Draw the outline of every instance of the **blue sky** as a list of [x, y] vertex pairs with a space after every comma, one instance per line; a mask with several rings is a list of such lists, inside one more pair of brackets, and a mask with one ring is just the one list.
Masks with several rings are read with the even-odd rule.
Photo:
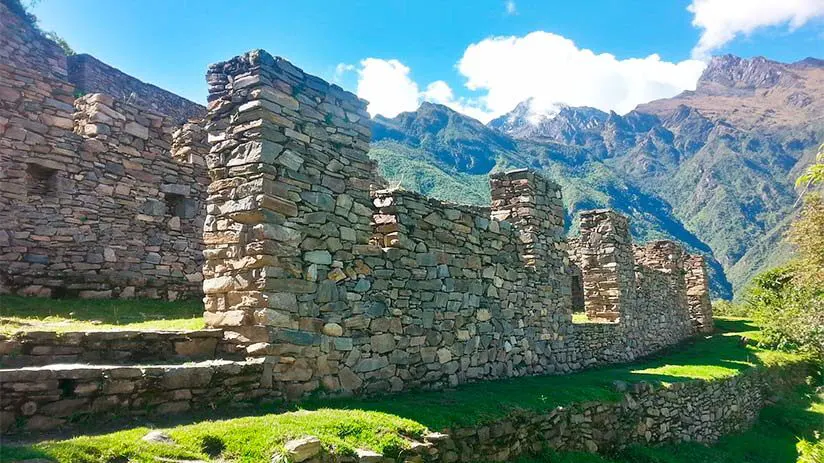
[[624, 112], [647, 100], [676, 94], [693, 86], [709, 54], [731, 53], [746, 57], [760, 55], [785, 62], [812, 56], [824, 58], [824, 0], [608, 0], [568, 1], [484, 0], [464, 1], [261, 1], [151, 0], [131, 1], [77, 0], [42, 0], [32, 8], [45, 31], [53, 30], [65, 38], [77, 52], [88, 53], [128, 73], [201, 103], [206, 99], [204, 75], [207, 65], [258, 47], [285, 57], [308, 72], [336, 82], [371, 101], [370, 112], [390, 115], [415, 108], [422, 99], [440, 102], [485, 121], [504, 112], [522, 100], [533, 97], [536, 111], [547, 110], [557, 103], [592, 106]]

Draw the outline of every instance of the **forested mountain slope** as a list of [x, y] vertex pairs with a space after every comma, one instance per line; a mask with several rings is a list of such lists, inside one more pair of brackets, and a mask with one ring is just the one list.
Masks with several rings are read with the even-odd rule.
[[637, 240], [672, 238], [710, 257], [714, 295], [728, 297], [763, 266], [780, 262], [789, 252], [779, 243], [796, 200], [793, 179], [811, 159], [818, 144], [824, 137], [824, 61], [809, 59], [788, 65], [759, 58], [748, 60], [727, 56], [713, 58], [694, 91], [643, 105], [625, 115], [560, 105], [551, 113], [535, 114], [529, 100], [487, 125], [439, 105], [424, 103], [418, 110], [389, 119], [378, 116], [374, 119], [372, 156], [377, 159], [386, 178], [398, 185], [457, 202], [484, 203], [490, 201], [485, 177], [493, 170], [514, 167], [533, 167], [563, 185], [571, 232], [575, 233], [575, 212], [605, 205], [632, 216], [632, 231]]

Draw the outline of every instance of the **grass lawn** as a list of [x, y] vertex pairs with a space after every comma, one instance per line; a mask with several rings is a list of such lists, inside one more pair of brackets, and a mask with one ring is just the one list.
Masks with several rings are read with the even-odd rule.
[[108, 299], [104, 300], [53, 299], [2, 295], [0, 299], [0, 334], [10, 334], [20, 331], [47, 330], [52, 331], [73, 331], [119, 329], [159, 329], [176, 330], [199, 329], [204, 327], [202, 315], [203, 311], [202, 302], [198, 299], [173, 302], [141, 299], [129, 300]]
[[[707, 339], [679, 346], [667, 354], [636, 363], [561, 376], [531, 377], [464, 385], [454, 390], [435, 392], [415, 392], [385, 398], [307, 400], [291, 410], [279, 410], [273, 406], [258, 406], [246, 411], [251, 416], [222, 419], [220, 408], [205, 415], [191, 415], [185, 424], [166, 422], [167, 433], [178, 442], [177, 446], [150, 444], [139, 440], [150, 429], [143, 427], [96, 436], [84, 436], [66, 440], [46, 441], [19, 447], [7, 445], [0, 447], [0, 462], [20, 458], [46, 457], [69, 462], [127, 461], [156, 461], [155, 457], [205, 459], [218, 452], [224, 460], [248, 463], [266, 461], [286, 440], [309, 434], [318, 436], [326, 446], [350, 451], [357, 447], [369, 448], [392, 456], [405, 446], [406, 437], [418, 438], [426, 429], [435, 430], [497, 420], [516, 410], [540, 411], [575, 402], [594, 400], [619, 400], [612, 381], [668, 383], [693, 379], [714, 379], [728, 377], [758, 365], [777, 366], [803, 360], [800, 355], [769, 351], [741, 343], [741, 337], [757, 338], [758, 331], [745, 320], [718, 320], [719, 332]], [[611, 461], [586, 459], [596, 456], [581, 456], [579, 461]], [[154, 426], [165, 427], [161, 418], [152, 422]], [[809, 429], [806, 418], [797, 425]], [[821, 415], [821, 409], [810, 413]]]

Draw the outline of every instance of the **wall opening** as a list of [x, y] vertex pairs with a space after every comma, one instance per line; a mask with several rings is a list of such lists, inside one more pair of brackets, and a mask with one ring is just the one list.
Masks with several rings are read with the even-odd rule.
[[165, 193], [164, 199], [166, 203], [167, 209], [167, 214], [175, 217], [185, 218], [186, 214], [186, 198], [184, 195], [173, 193]]
[[572, 306], [573, 312], [585, 312], [585, 303], [583, 286], [582, 277], [579, 275], [571, 275], [571, 294]]
[[27, 164], [27, 184], [29, 194], [41, 196], [46, 196], [52, 194], [57, 191], [57, 170], [33, 163]]

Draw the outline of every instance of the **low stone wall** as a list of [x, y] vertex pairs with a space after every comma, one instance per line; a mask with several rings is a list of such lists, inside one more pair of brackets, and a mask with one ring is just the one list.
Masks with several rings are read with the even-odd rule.
[[[293, 458], [289, 461], [336, 462], [356, 461], [445, 462], [512, 461], [522, 455], [537, 454], [545, 450], [600, 452], [618, 450], [633, 444], [651, 445], [684, 442], [715, 443], [721, 436], [748, 428], [757, 417], [769, 396], [801, 383], [809, 372], [808, 364], [800, 363], [788, 367], [752, 370], [731, 378], [715, 381], [700, 380], [676, 383], [666, 386], [654, 386], [648, 383], [627, 384], [619, 383], [615, 387], [624, 395], [620, 401], [576, 403], [544, 412], [515, 412], [504, 419], [474, 427], [449, 429], [427, 435], [422, 442], [416, 442], [397, 459], [387, 458], [373, 452], [358, 450], [359, 458], [330, 454], [317, 447], [311, 447], [312, 437], [287, 443], [284, 457]], [[304, 460], [294, 460], [299, 451]], [[365, 455], [374, 460], [364, 460]]]
[[206, 112], [205, 107], [151, 84], [145, 83], [87, 54], [78, 54], [67, 57], [68, 80], [76, 87], [78, 94], [104, 93], [128, 102], [168, 116], [178, 124], [182, 124], [189, 120], [202, 118]]
[[214, 359], [217, 352], [223, 351], [223, 331], [218, 329], [187, 331], [100, 331], [56, 333], [49, 331], [40, 331], [24, 332], [9, 336], [0, 335], [0, 368], [12, 368], [60, 363], [119, 364], [174, 362]]
[[271, 389], [272, 366], [263, 359], [236, 362], [221, 360], [170, 366], [139, 366], [54, 365], [0, 371], [0, 432], [35, 431], [55, 428], [68, 423], [73, 419], [95, 414], [158, 415], [184, 412], [192, 408], [203, 409], [227, 402], [249, 401], [268, 397], [277, 398], [278, 394]]

